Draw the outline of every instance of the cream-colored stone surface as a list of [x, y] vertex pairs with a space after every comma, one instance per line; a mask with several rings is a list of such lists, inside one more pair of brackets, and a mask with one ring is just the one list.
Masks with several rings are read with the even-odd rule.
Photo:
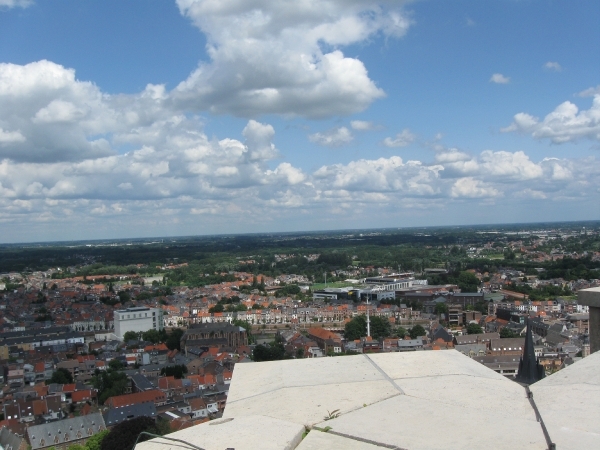
[[[533, 416], [517, 414], [513, 416], [488, 410], [482, 411], [475, 407], [469, 408], [412, 397], [408, 395], [402, 395], [319, 424], [319, 427], [330, 426], [332, 431], [380, 443], [384, 445], [413, 450], [460, 450], [472, 448], [514, 449], [548, 449], [540, 426]], [[478, 392], [474, 391], [470, 394], [476, 397]]]
[[579, 384], [586, 384], [600, 386], [600, 352], [596, 352], [585, 358], [581, 359], [576, 363], [569, 366], [539, 381], [531, 386], [531, 390], [534, 391], [539, 387], [544, 386], [559, 386], [564, 387], [568, 385]]
[[283, 388], [335, 384], [354, 382], [374, 381], [385, 379], [381, 373], [361, 355], [347, 357], [318, 358], [295, 360], [288, 360], [236, 365], [234, 369], [229, 395], [230, 399], [239, 400]]
[[532, 385], [530, 389], [541, 416], [548, 430], [551, 439], [556, 445], [558, 449], [600, 449], [600, 352], [596, 352], [572, 365]]
[[390, 377], [393, 379], [414, 378], [425, 378], [443, 375], [461, 374], [482, 377], [492, 379], [503, 379], [503, 376], [489, 369], [455, 350], [446, 350], [442, 351], [427, 351], [396, 353], [381, 353], [368, 355], [368, 357]]
[[304, 439], [297, 448], [299, 450], [381, 450], [382, 448], [378, 446], [356, 440], [336, 435], [331, 433], [323, 432], [316, 430], [312, 430]]
[[434, 403], [448, 405], [454, 410], [462, 413], [463, 409], [475, 410], [482, 414], [492, 413], [514, 419], [520, 418], [528, 420], [535, 420], [535, 413], [530, 404], [524, 388], [518, 384], [505, 378], [499, 380], [481, 377], [476, 377], [465, 375], [449, 375], [437, 377], [428, 377], [426, 381], [420, 378], [415, 378], [396, 380], [407, 395]]
[[[501, 449], [548, 449], [548, 444], [523, 387], [455, 351], [422, 351], [418, 352], [363, 355], [238, 365], [235, 369], [224, 418], [233, 420], [216, 425], [211, 422], [173, 434], [207, 450], [228, 448], [243, 449], [372, 449], [377, 445], [414, 450], [486, 448]], [[596, 353], [530, 387], [551, 439], [559, 449], [600, 449], [600, 353]], [[137, 450], [182, 449], [176, 444], [155, 440], [140, 445]], [[319, 428], [332, 427], [327, 433], [313, 429], [301, 443], [304, 427], [314, 425]], [[339, 410], [339, 417], [324, 421], [325, 417], [332, 410]]]
[[300, 387], [282, 388], [270, 392], [239, 400], [228, 401], [225, 412], [223, 417], [236, 417], [261, 414], [294, 422], [309, 426], [322, 421], [329, 412], [339, 409], [342, 414], [380, 401], [400, 394], [389, 381], [378, 381], [354, 382], [304, 386]]
[[[302, 439], [302, 435], [305, 431], [304, 427], [298, 424], [263, 416], [247, 416], [233, 419], [221, 419], [208, 422], [177, 432], [167, 435], [167, 437], [185, 441], [206, 450], [224, 450], [231, 447], [237, 450], [291, 450], [296, 448]], [[156, 438], [137, 445], [135, 450], [181, 450], [192, 448], [182, 443], [172, 441], [162, 438]]]

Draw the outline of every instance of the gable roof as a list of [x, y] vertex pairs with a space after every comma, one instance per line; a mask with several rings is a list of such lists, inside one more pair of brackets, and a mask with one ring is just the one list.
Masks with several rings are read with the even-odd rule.
[[96, 413], [83, 416], [81, 416], [29, 427], [27, 433], [32, 450], [36, 450], [42, 448], [60, 444], [64, 444], [86, 438], [91, 436], [106, 428], [104, 420], [100, 413]]
[[107, 405], [115, 408], [122, 407], [139, 403], [154, 402], [152, 403], [160, 402], [165, 400], [165, 395], [162, 391], [155, 389], [147, 391], [132, 394], [128, 394], [110, 397], [106, 402]]
[[104, 416], [105, 423], [109, 427], [111, 427], [126, 420], [144, 416], [149, 417], [155, 417], [157, 413], [156, 407], [154, 403], [140, 403], [126, 406], [119, 408], [112, 408], [107, 411]]

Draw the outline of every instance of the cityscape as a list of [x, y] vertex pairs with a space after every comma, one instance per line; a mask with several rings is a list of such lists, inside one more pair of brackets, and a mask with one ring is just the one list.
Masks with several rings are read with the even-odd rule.
[[[121, 241], [92, 245], [85, 242], [61, 246], [52, 243], [4, 247], [3, 260], [18, 259], [28, 267], [0, 274], [2, 331], [0, 345], [0, 359], [3, 363], [2, 426], [9, 437], [36, 448], [80, 445], [93, 436], [124, 433], [119, 424], [151, 418], [139, 429], [165, 435], [222, 418], [237, 366], [267, 361], [313, 359], [376, 354], [439, 351], [457, 352], [517, 384], [529, 338], [542, 377], [555, 374], [591, 355], [589, 305], [578, 302], [578, 292], [600, 287], [600, 226], [596, 221], [578, 224], [449, 228], [409, 230], [369, 230], [323, 233], [185, 238], [136, 243]], [[59, 430], [83, 425], [92, 432], [61, 437]], [[143, 258], [157, 258], [156, 262], [135, 261], [150, 244], [152, 248]], [[75, 264], [55, 266], [47, 254]], [[225, 245], [231, 249], [212, 254], [202, 250]], [[252, 253], [230, 243], [243, 240]], [[189, 253], [202, 255], [202, 260], [185, 259]], [[382, 265], [381, 260], [394, 260], [394, 264]], [[42, 441], [34, 441], [41, 434], [49, 436]], [[324, 253], [314, 253], [320, 244]]]
[[596, 0], [295, 0], [102, 0], [0, 0], [0, 450], [331, 450], [600, 449], [600, 197], [600, 2]]

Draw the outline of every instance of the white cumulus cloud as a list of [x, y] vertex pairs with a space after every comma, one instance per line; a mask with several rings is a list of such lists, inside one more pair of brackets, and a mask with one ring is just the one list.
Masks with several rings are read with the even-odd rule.
[[562, 71], [562, 66], [557, 62], [556, 62], [549, 61], [544, 64], [544, 68], [548, 70], [550, 70], [558, 72]]
[[322, 117], [351, 114], [364, 109], [375, 100], [384, 96], [384, 92], [370, 79], [363, 63], [358, 59], [345, 56], [340, 48], [347, 45], [363, 42], [378, 34], [395, 38], [404, 35], [411, 24], [402, 9], [405, 1], [399, 0], [380, 3], [367, 0], [305, 0], [298, 2], [283, 2], [276, 0], [256, 0], [243, 2], [236, 0], [178, 0], [179, 10], [206, 35], [209, 61], [200, 63], [197, 69], [172, 92], [172, 98], [179, 107], [197, 109], [248, 117], [269, 113], [295, 116]]
[[581, 97], [593, 97], [597, 95], [600, 95], [600, 85], [599, 85], [595, 87], [591, 87], [580, 92], [577, 95]]
[[416, 140], [416, 136], [408, 129], [404, 129], [402, 132], [397, 134], [394, 138], [388, 137], [384, 139], [382, 143], [387, 147], [392, 147], [390, 148], [399, 147], [404, 147], [409, 145]]
[[13, 131], [6, 131], [0, 128], [0, 145], [3, 145], [24, 142], [26, 139], [19, 130]]
[[590, 109], [580, 111], [576, 105], [568, 100], [557, 107], [542, 120], [526, 113], [519, 113], [514, 116], [513, 123], [509, 126], [501, 130], [504, 132], [510, 132], [514, 131], [531, 134], [536, 139], [549, 139], [554, 143], [559, 144], [567, 142], [573, 142], [582, 139], [600, 140], [600, 94], [595, 95]]
[[433, 195], [439, 192], [439, 172], [444, 168], [439, 165], [427, 166], [418, 161], [409, 161], [405, 163], [400, 157], [394, 156], [390, 158], [381, 158], [374, 160], [364, 160], [352, 161], [346, 165], [338, 164], [322, 167], [314, 173], [314, 177], [320, 186], [327, 185], [329, 189], [349, 191], [380, 192], [401, 192], [405, 194], [418, 196], [427, 195]]
[[25, 8], [33, 4], [33, 0], [0, 0], [0, 11], [2, 7], [11, 8], [18, 7]]
[[466, 177], [457, 180], [451, 188], [451, 196], [454, 197], [480, 198], [485, 197], [496, 197], [501, 193], [496, 189], [479, 180], [470, 177]]
[[352, 133], [345, 127], [341, 127], [332, 129], [322, 133], [319, 132], [309, 135], [309, 140], [314, 143], [324, 146], [333, 147], [338, 147], [350, 143], [353, 139]]
[[489, 81], [494, 83], [501, 84], [508, 84], [510, 81], [510, 77], [505, 76], [499, 73], [494, 73], [491, 77]]
[[379, 128], [376, 124], [370, 121], [358, 120], [354, 120], [350, 122], [351, 128], [357, 131], [370, 131], [375, 130]]

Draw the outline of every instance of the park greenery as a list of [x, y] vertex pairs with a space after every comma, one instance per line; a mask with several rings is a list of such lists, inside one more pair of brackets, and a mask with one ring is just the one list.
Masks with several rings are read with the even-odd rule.
[[479, 324], [475, 323], [470, 323], [467, 327], [467, 334], [481, 334], [483, 333], [483, 329], [482, 328]]
[[125, 373], [122, 371], [123, 367], [119, 360], [110, 360], [108, 370], [100, 370], [96, 369], [95, 373], [91, 380], [93, 387], [98, 390], [98, 400], [99, 404], [103, 404], [109, 397], [121, 395], [125, 393], [129, 385], [129, 381]]
[[173, 328], [168, 334], [165, 329], [159, 330], [151, 329], [140, 333], [132, 331], [129, 331], [124, 334], [123, 338], [126, 343], [133, 342], [139, 342], [140, 340], [152, 343], [152, 344], [165, 343], [165, 344], [169, 350], [180, 350], [180, 342], [185, 330], [178, 328]]
[[[367, 322], [366, 315], [359, 315], [351, 320], [345, 325], [344, 334], [345, 338], [350, 341], [359, 339], [367, 335]], [[373, 316], [369, 318], [371, 335], [373, 339], [378, 340], [381, 338], [389, 337], [392, 333], [390, 322], [384, 317]]]
[[[171, 433], [170, 425], [168, 421], [161, 418], [155, 419], [143, 416], [119, 423], [110, 430], [104, 430], [97, 433], [88, 438], [83, 445], [79, 444], [75, 444], [64, 447], [67, 450], [133, 450], [135, 443], [149, 440], [153, 436], [143, 435], [139, 433], [146, 432], [153, 435], [162, 436]], [[56, 447], [50, 447], [49, 450], [56, 450]]]
[[[359, 265], [366, 270], [361, 275], [375, 275], [377, 266], [415, 272], [419, 278], [426, 278], [430, 284], [455, 284], [464, 292], [476, 292], [481, 282], [470, 270], [492, 274], [503, 268], [510, 268], [546, 280], [562, 277], [565, 281], [600, 278], [600, 261], [592, 259], [592, 252], [600, 250], [600, 235], [581, 230], [598, 230], [599, 222], [567, 224], [546, 224], [352, 231], [192, 237], [148, 240], [124, 240], [111, 243], [81, 242], [29, 246], [9, 245], [0, 246], [0, 272], [28, 272], [60, 267], [60, 271], [53, 271], [52, 278], [81, 277], [84, 284], [105, 283], [118, 294], [118, 301], [109, 295], [99, 300], [112, 305], [118, 303], [125, 304], [132, 300], [157, 300], [163, 302], [176, 286], [198, 287], [237, 280], [232, 271], [243, 271], [253, 275], [246, 284], [239, 287], [240, 294], [266, 293], [263, 276], [275, 277], [284, 274], [302, 275], [316, 287], [326, 280], [329, 285], [344, 281], [348, 276], [342, 272]], [[533, 300], [571, 295], [570, 291], [560, 286], [545, 286], [539, 289], [520, 284], [514, 279], [514, 290], [525, 293]], [[535, 243], [538, 252], [564, 252], [567, 256], [545, 261], [534, 261], [520, 250]], [[153, 277], [153, 281], [134, 297], [126, 290], [113, 288], [124, 276], [128, 277], [128, 283], [144, 285], [144, 277]], [[306, 297], [295, 284], [281, 284], [275, 296], [295, 296], [302, 301]], [[234, 297], [213, 306], [213, 312], [240, 311], [243, 307]], [[547, 228], [560, 229], [553, 240], [538, 241], [534, 230]], [[22, 285], [21, 281], [4, 279], [5, 289], [15, 289]], [[439, 274], [424, 274], [424, 268], [441, 268], [448, 272]], [[470, 251], [472, 247], [484, 248], [477, 255]], [[47, 320], [46, 314], [38, 314], [39, 321]], [[55, 288], [55, 284], [48, 283], [48, 289]]]
[[170, 433], [170, 428], [167, 420], [160, 418], [156, 420], [149, 417], [144, 416], [125, 421], [118, 424], [111, 429], [109, 433], [104, 436], [101, 442], [100, 450], [132, 450], [136, 442], [142, 442], [152, 438], [152, 437], [145, 435], [140, 436], [140, 433], [145, 432], [161, 436]]
[[163, 367], [161, 370], [161, 376], [165, 376], [169, 377], [172, 376], [176, 379], [180, 379], [184, 378], [188, 370], [186, 366], [182, 364], [183, 365], [174, 365]]
[[68, 369], [62, 368], [57, 368], [53, 373], [51, 378], [48, 380], [46, 380], [46, 384], [69, 384], [73, 383], [73, 377], [71, 373]]

